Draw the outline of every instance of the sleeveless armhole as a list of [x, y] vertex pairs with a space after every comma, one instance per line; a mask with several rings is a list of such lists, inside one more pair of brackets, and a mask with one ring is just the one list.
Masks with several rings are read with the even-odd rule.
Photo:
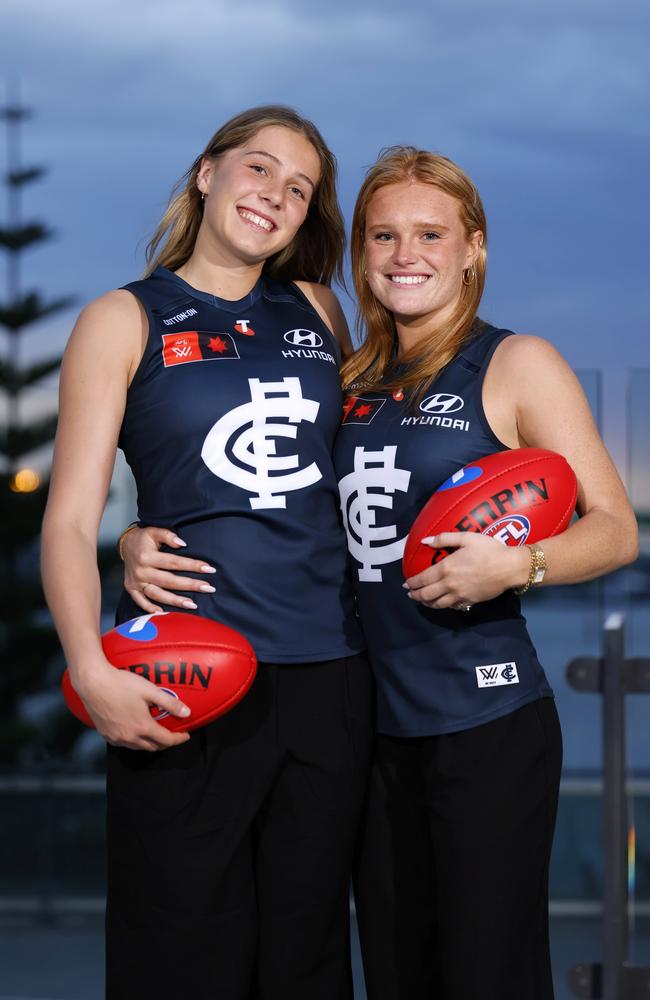
[[[477, 373], [477, 390], [476, 411], [482, 427], [487, 437], [493, 441], [499, 451], [510, 450], [512, 449], [500, 439], [493, 430], [487, 418], [483, 403], [483, 386], [488, 367], [497, 348], [506, 338], [517, 335], [511, 330], [490, 328], [476, 341], [471, 344], [460, 356], [467, 367]], [[472, 348], [476, 348], [477, 357], [472, 358]]]
[[330, 341], [332, 346], [335, 350], [338, 364], [340, 368], [342, 357], [341, 346], [336, 337], [321, 317], [313, 304], [295, 282], [290, 282], [290, 287], [296, 294], [300, 301], [318, 321], [327, 335]]
[[148, 328], [143, 350], [140, 359], [128, 388], [127, 393], [141, 381], [146, 360], [149, 354], [152, 336], [152, 332], [155, 326], [153, 319], [153, 314], [148, 304], [138, 292], [135, 288], [139, 282], [135, 282], [121, 287], [120, 290], [124, 290], [132, 294], [144, 311], [148, 322]]

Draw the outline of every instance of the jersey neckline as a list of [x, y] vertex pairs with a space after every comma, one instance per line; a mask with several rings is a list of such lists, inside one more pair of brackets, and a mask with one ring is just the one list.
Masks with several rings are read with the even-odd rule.
[[226, 312], [239, 313], [250, 308], [258, 301], [262, 294], [264, 277], [262, 273], [249, 293], [239, 300], [231, 300], [223, 299], [213, 294], [196, 289], [174, 272], [163, 266], [158, 266], [152, 275], [172, 281], [193, 297]]

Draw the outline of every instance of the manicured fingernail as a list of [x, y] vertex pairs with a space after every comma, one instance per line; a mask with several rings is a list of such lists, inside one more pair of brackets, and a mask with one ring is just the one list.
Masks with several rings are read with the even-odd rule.
[[188, 706], [184, 705], [183, 705], [180, 710], [180, 715], [184, 717], [190, 716], [191, 712], [191, 711]]
[[423, 544], [430, 545], [434, 545], [437, 536], [428, 536], [421, 539], [421, 543]]
[[208, 573], [215, 573], [216, 569], [206, 564], [205, 564], [201, 566], [201, 572]]
[[182, 606], [189, 609], [195, 609], [197, 608], [197, 604], [190, 600], [185, 600], [182, 602]]
[[409, 598], [410, 599], [414, 599], [413, 594], [409, 591], [407, 595]]
[[185, 547], [186, 547], [186, 543], [181, 539], [177, 536], [175, 535], [173, 539], [174, 542], [180, 546]]
[[407, 582], [404, 582], [402, 585], [403, 589], [410, 590], [409, 586]]
[[200, 585], [200, 591], [207, 593], [214, 593], [216, 589], [212, 586], [206, 583]]

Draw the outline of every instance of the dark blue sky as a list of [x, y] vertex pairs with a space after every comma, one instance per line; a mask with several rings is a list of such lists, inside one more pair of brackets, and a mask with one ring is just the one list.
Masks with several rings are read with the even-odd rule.
[[[55, 295], [77, 291], [82, 302], [133, 277], [141, 271], [144, 245], [162, 210], [171, 186], [222, 120], [243, 107], [272, 100], [293, 104], [316, 121], [339, 157], [342, 203], [348, 218], [363, 171], [384, 144], [407, 142], [444, 152], [468, 170], [482, 191], [489, 219], [489, 268], [483, 315], [496, 323], [553, 340], [575, 368], [604, 368], [609, 409], [621, 410], [624, 369], [650, 366], [648, 252], [650, 13], [646, 0], [546, 0], [474, 0], [352, 3], [299, 0], [190, 0], [182, 5], [164, 0], [89, 5], [77, 0], [4, 0], [0, 52], [5, 74], [20, 79], [24, 98], [39, 114], [23, 131], [26, 160], [47, 163], [51, 175], [28, 192], [26, 215], [46, 219], [58, 230], [58, 239], [28, 255], [24, 277]], [[35, 353], [61, 347], [73, 317], [67, 316], [45, 325], [29, 338]]]

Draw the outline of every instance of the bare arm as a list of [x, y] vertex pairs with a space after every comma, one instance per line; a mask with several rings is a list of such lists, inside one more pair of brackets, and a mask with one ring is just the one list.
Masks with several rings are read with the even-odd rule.
[[[541, 541], [548, 567], [543, 585], [575, 583], [594, 578], [635, 560], [638, 550], [638, 536], [635, 518], [622, 483], [598, 433], [579, 382], [559, 353], [549, 344], [537, 337], [522, 336], [507, 338], [496, 351], [485, 380], [484, 399], [486, 414], [495, 433], [510, 447], [541, 447], [561, 453], [573, 468], [578, 480], [578, 519], [563, 534]], [[437, 546], [459, 546], [458, 551], [439, 564], [410, 580], [412, 597], [434, 607], [448, 607], [461, 601], [477, 602], [488, 599], [506, 589], [526, 583], [531, 562], [527, 549], [510, 548], [483, 536], [469, 533], [447, 533], [436, 537]]]
[[353, 353], [353, 349], [347, 320], [337, 297], [331, 289], [323, 285], [302, 281], [296, 281], [295, 283], [311, 303], [322, 320], [335, 337], [340, 346], [343, 360]]
[[96, 558], [97, 535], [111, 477], [128, 384], [141, 354], [142, 320], [139, 306], [129, 292], [113, 292], [94, 302], [83, 311], [73, 331], [65, 353], [61, 372], [59, 421], [55, 445], [52, 479], [42, 532], [42, 572], [45, 592], [65, 654], [73, 685], [83, 699], [97, 727], [109, 742], [144, 749], [157, 749], [186, 741], [187, 735], [170, 733], [152, 719], [148, 707], [152, 702], [179, 716], [178, 700], [162, 692], [141, 677], [111, 668], [103, 654], [99, 634], [100, 584]]

